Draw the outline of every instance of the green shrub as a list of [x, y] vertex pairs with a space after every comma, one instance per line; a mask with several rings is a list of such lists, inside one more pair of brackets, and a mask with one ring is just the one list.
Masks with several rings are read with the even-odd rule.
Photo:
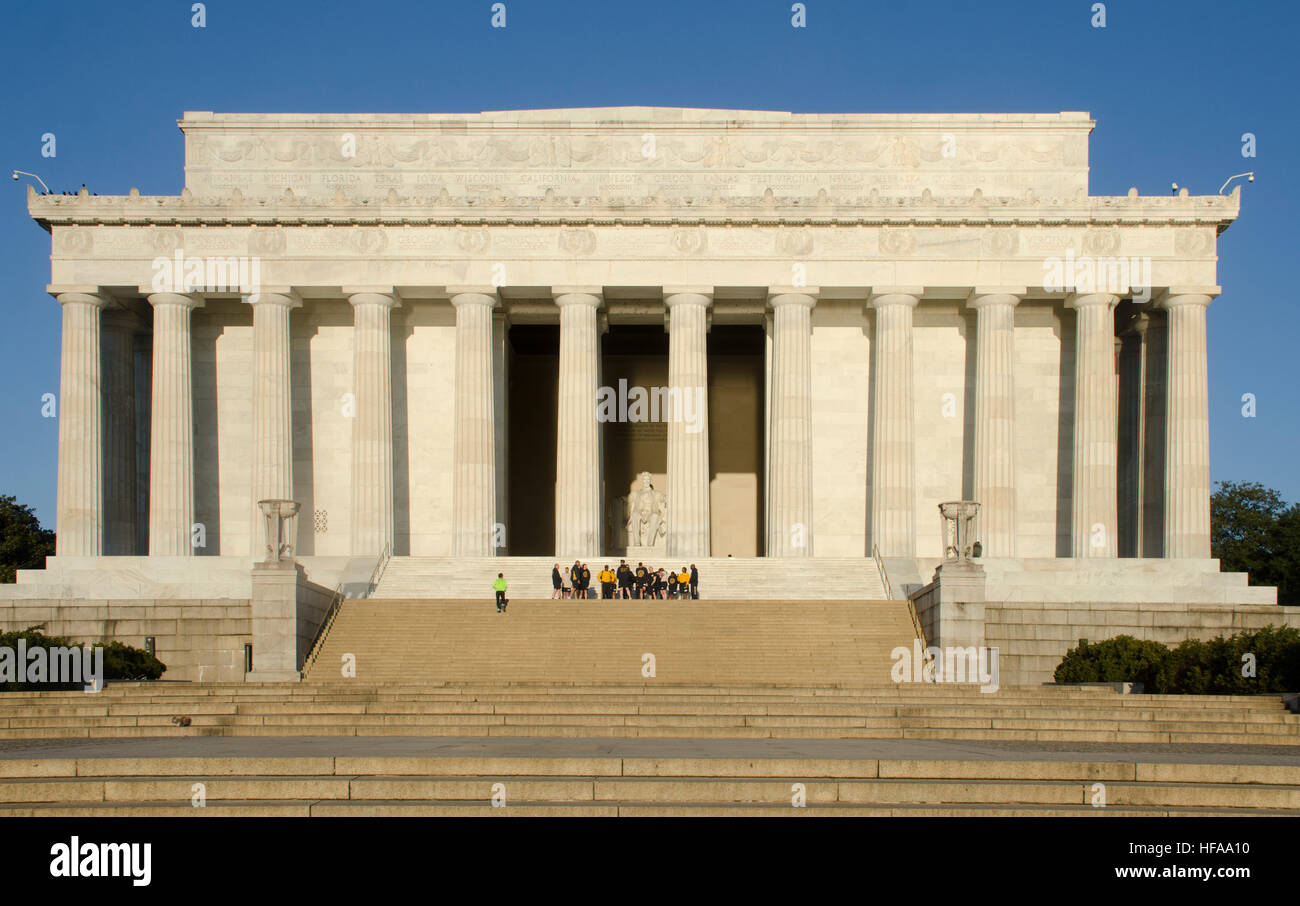
[[1140, 640], [1127, 634], [1097, 643], [1090, 643], [1082, 639], [1078, 647], [1070, 650], [1055, 671], [1055, 680], [1059, 683], [1121, 682], [1142, 683], [1147, 692], [1160, 691], [1160, 678], [1169, 657], [1169, 649], [1160, 643]]
[[[101, 645], [104, 649], [104, 680], [157, 680], [165, 672], [166, 666], [160, 660], [144, 651], [117, 641], [105, 643], [89, 643], [92, 648]], [[0, 633], [0, 648], [9, 648], [16, 652], [19, 640], [24, 640], [26, 649], [63, 647], [84, 649], [86, 644], [74, 642], [64, 637], [48, 636], [43, 633], [44, 625], [40, 624], [22, 630]], [[0, 691], [34, 691], [58, 689], [78, 689], [80, 684], [59, 683], [15, 682], [0, 683]]]
[[117, 641], [113, 641], [104, 645], [104, 671], [107, 679], [124, 680], [158, 680], [167, 667], [159, 659], [145, 651]]
[[[1247, 695], [1300, 691], [1300, 628], [1269, 626], [1253, 631], [1243, 631], [1228, 637], [1184, 641], [1172, 650], [1162, 644], [1125, 635], [1094, 644], [1084, 642], [1067, 653], [1053, 675], [1057, 683], [1112, 682], [1141, 682], [1146, 693], [1213, 694]], [[1243, 668], [1253, 657], [1254, 675], [1243, 675]]]

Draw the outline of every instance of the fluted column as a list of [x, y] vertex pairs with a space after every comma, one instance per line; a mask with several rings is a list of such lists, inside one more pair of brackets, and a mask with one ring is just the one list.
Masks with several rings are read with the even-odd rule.
[[872, 402], [871, 538], [884, 557], [915, 558], [915, 515], [916, 511], [913, 352], [913, 312], [922, 289], [918, 287], [905, 290], [881, 291], [871, 297], [869, 304], [875, 311], [875, 329], [872, 353], [875, 375], [875, 396]]
[[1210, 536], [1209, 412], [1206, 333], [1206, 309], [1217, 290], [1213, 293], [1172, 291], [1160, 302], [1168, 316], [1165, 507], [1164, 556], [1172, 558], [1207, 558], [1211, 556]]
[[600, 487], [601, 477], [599, 426], [597, 419], [597, 393], [599, 346], [597, 311], [603, 300], [594, 287], [585, 290], [557, 291], [555, 301], [560, 310], [560, 348], [558, 393], [555, 524], [556, 555], [561, 558], [595, 556], [601, 552], [602, 528]]
[[122, 312], [104, 316], [101, 324], [103, 396], [104, 464], [103, 472], [105, 517], [103, 550], [106, 555], [133, 555], [137, 553], [138, 509], [136, 446], [136, 387], [134, 333], [136, 325], [134, 316]]
[[1076, 310], [1076, 356], [1074, 434], [1072, 550], [1074, 557], [1115, 557], [1117, 552], [1118, 448], [1118, 415], [1114, 341], [1114, 307], [1119, 299], [1111, 294], [1072, 295], [1066, 305]]
[[[768, 465], [767, 538], [766, 555], [770, 557], [809, 557], [813, 555], [812, 465], [811, 430], [811, 312], [816, 303], [815, 289], [805, 288], [801, 291], [773, 290], [770, 295], [772, 314], [772, 351], [770, 405], [770, 443]], [[668, 515], [670, 522], [674, 516], [670, 508]]]
[[491, 556], [495, 553], [493, 528], [496, 514], [496, 466], [493, 334], [493, 309], [497, 300], [491, 290], [453, 290], [449, 291], [456, 314], [453, 443], [453, 554], [457, 556]]
[[1014, 311], [1024, 292], [987, 292], [976, 289], [968, 304], [977, 311], [974, 449], [974, 497], [981, 505], [977, 518], [975, 539], [980, 542], [984, 557], [1016, 557], [1015, 410], [1014, 353]]
[[375, 557], [394, 539], [393, 428], [391, 374], [391, 312], [399, 303], [394, 295], [384, 292], [359, 291], [348, 294], [354, 313], [354, 382], [355, 404], [352, 443], [352, 506], [351, 551], [354, 556]]
[[708, 310], [712, 300], [711, 292], [671, 291], [666, 289], [664, 298], [669, 320], [669, 389], [674, 398], [681, 401], [682, 413], [674, 413], [667, 426], [668, 523], [665, 551], [670, 558], [709, 557], [711, 540], [707, 387], [707, 332]]
[[[248, 298], [253, 310], [252, 450], [252, 497], [250, 555], [257, 556], [265, 547], [265, 517], [257, 506], [259, 499], [293, 499], [293, 472], [290, 311], [302, 303], [292, 292], [262, 292]], [[289, 539], [296, 549], [298, 539]]]
[[1145, 492], [1146, 400], [1147, 337], [1150, 326], [1150, 315], [1138, 311], [1123, 334], [1123, 347], [1120, 355], [1118, 416], [1120, 423], [1119, 433], [1118, 515], [1121, 532], [1118, 554], [1122, 557], [1146, 557]]
[[152, 384], [150, 444], [149, 556], [190, 556], [193, 552], [191, 534], [194, 521], [194, 458], [191, 313], [201, 303], [196, 297], [172, 293], [153, 293], [147, 298], [153, 308]]
[[103, 440], [101, 382], [101, 312], [107, 302], [101, 295], [66, 291], [55, 296], [62, 307], [62, 342], [60, 372], [60, 392], [57, 412], [59, 437], [56, 522], [56, 552], [58, 556], [100, 556], [103, 552], [104, 518], [102, 475], [104, 451]]

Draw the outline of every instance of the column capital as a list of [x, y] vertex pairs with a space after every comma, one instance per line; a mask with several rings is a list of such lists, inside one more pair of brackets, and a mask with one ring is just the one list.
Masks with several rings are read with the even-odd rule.
[[301, 307], [303, 303], [302, 299], [293, 289], [286, 287], [276, 287], [274, 288], [263, 288], [261, 292], [250, 294], [243, 298], [246, 303], [253, 306], [262, 305], [280, 306], [291, 309]]
[[975, 309], [996, 305], [1009, 305], [1013, 307], [1023, 300], [1027, 292], [1027, 287], [1022, 286], [1006, 287], [991, 287], [977, 286], [972, 289], [967, 298], [967, 307]]
[[601, 307], [603, 300], [599, 288], [587, 287], [583, 288], [571, 287], [553, 287], [554, 303], [561, 308], [571, 305], [585, 305], [594, 309]]
[[901, 286], [899, 287], [873, 287], [869, 293], [867, 304], [867, 308], [878, 309], [886, 306], [897, 305], [904, 305], [913, 309], [919, 302], [924, 290], [919, 286]]
[[399, 307], [402, 302], [391, 289], [384, 291], [355, 287], [346, 287], [342, 289], [347, 296], [349, 303], [355, 308], [359, 306], [370, 305], [382, 306], [391, 309]]
[[1155, 306], [1164, 309], [1168, 309], [1182, 305], [1199, 305], [1206, 308], [1220, 293], [1222, 288], [1216, 286], [1181, 286], [1167, 288], [1155, 297]]
[[811, 309], [816, 305], [819, 288], [813, 287], [794, 288], [790, 287], [770, 287], [767, 302], [768, 307], [775, 308], [786, 305], [801, 305]]
[[689, 302], [693, 296], [700, 300], [704, 304], [711, 304], [714, 294], [714, 287], [702, 285], [676, 285], [662, 287], [662, 294], [666, 304], [670, 304], [668, 300], [672, 299]]
[[1072, 294], [1065, 299], [1065, 307], [1077, 309], [1090, 306], [1097, 306], [1104, 305], [1110, 308], [1114, 308], [1120, 299], [1117, 295], [1105, 293], [1088, 293], [1084, 294]]
[[447, 287], [451, 305], [456, 308], [473, 305], [495, 308], [499, 302], [499, 297], [491, 287]]
[[62, 307], [71, 304], [86, 304], [101, 309], [107, 308], [110, 303], [108, 296], [95, 292], [65, 291], [56, 293], [55, 298]]
[[554, 285], [550, 287], [550, 291], [553, 298], [558, 300], [561, 296], [576, 295], [588, 295], [603, 299], [604, 287], [600, 285]]
[[163, 306], [178, 306], [190, 309], [202, 307], [205, 303], [199, 294], [184, 294], [165, 292], [150, 292], [147, 297], [149, 304], [155, 308]]
[[490, 284], [467, 284], [463, 285], [448, 285], [444, 287], [447, 296], [452, 299], [460, 295], [482, 295], [489, 296], [495, 299], [499, 299], [500, 287]]

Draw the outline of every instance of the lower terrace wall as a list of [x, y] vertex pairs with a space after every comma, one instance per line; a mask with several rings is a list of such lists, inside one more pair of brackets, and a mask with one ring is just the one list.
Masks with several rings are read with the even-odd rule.
[[143, 649], [147, 635], [155, 637], [155, 655], [168, 667], [162, 679], [214, 682], [236, 682], [244, 680], [244, 644], [252, 642], [251, 609], [248, 599], [152, 599], [68, 600], [34, 599], [0, 600], [0, 628], [11, 632], [44, 623], [44, 632], [82, 642], [117, 641]]
[[[989, 602], [985, 604], [985, 645], [999, 648], [1000, 677], [1003, 686], [1052, 682], [1054, 671], [1070, 648], [1075, 647], [1080, 639], [1096, 642], [1124, 634], [1173, 646], [1188, 639], [1207, 639], [1262, 628], [1267, 625], [1300, 627], [1300, 607], [1279, 605], [1148, 603]], [[932, 639], [927, 628], [928, 644], [945, 644]]]

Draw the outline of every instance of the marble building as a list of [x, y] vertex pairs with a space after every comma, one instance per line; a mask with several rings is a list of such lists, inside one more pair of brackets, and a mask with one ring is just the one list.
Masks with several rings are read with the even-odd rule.
[[[186, 185], [180, 196], [31, 196], [30, 214], [53, 235], [51, 293], [63, 308], [58, 514], [58, 556], [256, 556], [259, 498], [292, 498], [303, 504], [297, 549], [304, 555], [512, 555], [616, 552], [613, 505], [648, 470], [668, 500], [666, 548], [686, 556], [939, 556], [938, 501], [967, 498], [983, 504], [977, 533], [986, 557], [1209, 557], [1208, 413], [1204, 316], [1217, 288], [1215, 238], [1237, 216], [1239, 197], [1095, 197], [1088, 194], [1088, 115], [820, 115], [679, 109], [621, 108], [422, 116], [184, 115]], [[679, 420], [598, 422], [593, 399], [621, 379], [635, 387], [706, 388], [702, 431]]]
[[[626, 107], [427, 115], [184, 114], [185, 186], [178, 196], [28, 194], [30, 216], [52, 235], [50, 293], [62, 309], [56, 556], [0, 595], [6, 601], [250, 599], [249, 568], [266, 554], [259, 500], [293, 500], [301, 507], [291, 547], [314, 584], [327, 589], [392, 553], [390, 596], [422, 592], [434, 574], [443, 594], [479, 594], [487, 558], [514, 557], [544, 597], [551, 559], [650, 554], [743, 570], [725, 594], [758, 594], [765, 578], [819, 563], [782, 596], [915, 597], [925, 622], [939, 610], [931, 574], [945, 554], [939, 502], [976, 500], [989, 640], [1017, 647], [1036, 678], [1069, 639], [1126, 625], [1151, 635], [1150, 605], [1179, 615], [1175, 635], [1273, 620], [1275, 592], [1221, 572], [1210, 556], [1206, 311], [1218, 295], [1216, 238], [1239, 214], [1240, 190], [1229, 196], [1090, 196], [1088, 186], [1089, 114], [840, 115]], [[1058, 604], [1062, 632], [1020, 630]], [[864, 578], [837, 589], [818, 582], [858, 570]], [[212, 647], [228, 654], [243, 629]]]

